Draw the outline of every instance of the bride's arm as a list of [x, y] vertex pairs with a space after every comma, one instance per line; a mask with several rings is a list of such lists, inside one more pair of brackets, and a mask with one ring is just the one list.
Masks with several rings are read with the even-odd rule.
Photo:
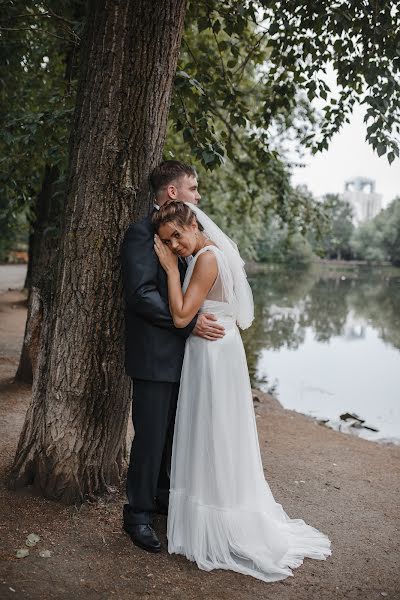
[[189, 323], [198, 312], [215, 281], [218, 273], [217, 261], [213, 252], [208, 251], [201, 254], [197, 259], [190, 282], [185, 294], [182, 293], [177, 257], [170, 249], [157, 238], [155, 239], [155, 250], [159, 258], [161, 264], [167, 274], [168, 284], [168, 295], [170, 311], [176, 328], [183, 328]]

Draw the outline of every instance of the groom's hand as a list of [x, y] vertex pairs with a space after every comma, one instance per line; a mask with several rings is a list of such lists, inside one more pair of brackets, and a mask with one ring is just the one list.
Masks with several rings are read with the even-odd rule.
[[202, 313], [198, 318], [195, 326], [192, 332], [192, 334], [208, 340], [216, 340], [222, 338], [225, 334], [224, 327], [220, 325], [216, 322], [217, 318], [212, 314], [208, 313]]

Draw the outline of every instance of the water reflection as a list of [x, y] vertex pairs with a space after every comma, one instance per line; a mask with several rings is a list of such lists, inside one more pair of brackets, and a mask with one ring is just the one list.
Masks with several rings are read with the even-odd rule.
[[[400, 387], [400, 269], [358, 269], [342, 271], [317, 265], [307, 271], [275, 269], [249, 277], [255, 300], [255, 322], [252, 328], [242, 332], [253, 385], [268, 388], [277, 380], [277, 394], [282, 403], [302, 411], [336, 417], [335, 403], [345, 410], [354, 410], [361, 404], [361, 395], [376, 389], [376, 380], [367, 387], [360, 382], [378, 370], [377, 363], [384, 359], [390, 372], [381, 371], [383, 398], [363, 398], [366, 405], [389, 402], [390, 419], [397, 418], [391, 407], [399, 398], [394, 399]], [[289, 390], [287, 380], [292, 378], [289, 368], [300, 370], [303, 363], [306, 380], [300, 380], [296, 389]], [[341, 390], [341, 399], [336, 398], [339, 392], [330, 380], [329, 370], [347, 383], [347, 395]], [[386, 434], [397, 431], [400, 438], [400, 424], [386, 429]], [[344, 397], [351, 403], [355, 397], [354, 406], [343, 406]], [[365, 376], [357, 371], [359, 365], [365, 370]], [[331, 384], [325, 384], [323, 369], [327, 372], [326, 380]], [[302, 410], [301, 403], [308, 406], [308, 410]], [[316, 365], [313, 374], [310, 362]], [[342, 364], [346, 354], [348, 364]], [[283, 383], [287, 387], [283, 398]]]

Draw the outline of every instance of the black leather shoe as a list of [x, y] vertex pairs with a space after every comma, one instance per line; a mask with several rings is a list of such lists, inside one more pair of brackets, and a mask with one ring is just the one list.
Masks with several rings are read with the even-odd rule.
[[135, 545], [149, 552], [156, 553], [161, 552], [161, 545], [157, 536], [153, 528], [150, 524], [139, 524], [135, 525], [123, 526], [124, 529], [128, 534]]

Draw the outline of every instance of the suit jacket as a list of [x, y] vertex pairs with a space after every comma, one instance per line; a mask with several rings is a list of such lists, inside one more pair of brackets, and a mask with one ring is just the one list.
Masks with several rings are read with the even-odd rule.
[[[151, 222], [151, 215], [129, 226], [122, 244], [122, 272], [126, 303], [125, 318], [125, 370], [131, 378], [155, 381], [178, 382], [180, 377], [186, 339], [194, 328], [197, 316], [184, 328], [179, 329], [175, 327], [169, 310], [167, 277], [154, 251], [154, 229]], [[186, 269], [186, 265], [179, 261], [179, 265], [182, 282]]]

